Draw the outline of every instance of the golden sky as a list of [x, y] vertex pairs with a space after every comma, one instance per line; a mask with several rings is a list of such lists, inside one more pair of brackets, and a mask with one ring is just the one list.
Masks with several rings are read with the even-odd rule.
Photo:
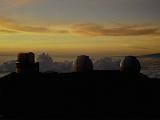
[[93, 56], [101, 56], [128, 55], [134, 55], [154, 53], [160, 53], [160, 23], [159, 25], [160, 16], [159, 14], [160, 8], [159, 9], [160, 2], [157, 0], [99, 0], [0, 0], [0, 55], [14, 55], [20, 52], [25, 52], [32, 51], [37, 53], [46, 52], [56, 56], [62, 57], [71, 57], [76, 56], [81, 54], [85, 54]]

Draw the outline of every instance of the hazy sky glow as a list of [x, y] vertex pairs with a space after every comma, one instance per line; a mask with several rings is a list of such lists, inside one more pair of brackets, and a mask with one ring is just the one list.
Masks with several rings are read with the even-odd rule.
[[160, 0], [0, 0], [0, 55], [14, 55], [20, 52], [29, 51], [33, 51], [37, 53], [43, 52], [47, 52], [53, 55], [58, 56], [69, 57], [76, 56], [80, 54], [87, 54], [93, 56], [120, 55], [136, 55], [141, 54], [156, 53], [160, 52], [160, 22], [159, 24], [160, 16], [159, 12], [160, 10]]

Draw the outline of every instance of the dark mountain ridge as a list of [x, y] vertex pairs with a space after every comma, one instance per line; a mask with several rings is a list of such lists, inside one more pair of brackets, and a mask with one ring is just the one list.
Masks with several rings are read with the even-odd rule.
[[25, 74], [13, 73], [4, 77], [0, 79], [0, 89], [1, 105], [0, 112], [4, 118], [28, 118], [61, 119], [97, 119], [101, 118], [103, 119], [112, 118], [116, 119], [125, 118], [129, 119], [132, 118], [150, 117], [159, 118], [159, 114], [160, 112], [159, 108], [160, 106], [159, 102], [160, 100], [158, 96], [160, 89], [159, 87], [160, 81], [155, 79], [150, 79], [146, 76], [142, 74], [133, 75], [129, 75], [121, 72], [118, 70], [113, 71], [97, 71], [74, 73], [43, 73]]
[[139, 56], [137, 57], [144, 58], [160, 58], [160, 53], [155, 53], [157, 54], [151, 54]]

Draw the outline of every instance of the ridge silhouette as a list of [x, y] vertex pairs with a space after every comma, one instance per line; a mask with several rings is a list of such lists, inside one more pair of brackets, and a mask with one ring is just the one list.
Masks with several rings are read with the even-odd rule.
[[[38, 72], [38, 63], [35, 62], [34, 53], [22, 53], [18, 55], [17, 68], [17, 73], [12, 73], [0, 79], [0, 113], [2, 118], [34, 118], [57, 119], [104, 119], [111, 118], [118, 119], [123, 118], [132, 119], [151, 118], [159, 118], [160, 112], [160, 100], [159, 96], [160, 90], [160, 81], [157, 79], [151, 79], [144, 75], [140, 73], [140, 63], [135, 57], [131, 56], [126, 57], [122, 62], [120, 70], [92, 70], [92, 63], [88, 56], [80, 56], [84, 58], [80, 60], [78, 56], [78, 62], [76, 62], [75, 66], [81, 66], [80, 68], [88, 68], [88, 70], [83, 69], [77, 70], [77, 67], [75, 67], [76, 72], [70, 73], [42, 73]], [[89, 67], [85, 67], [87, 63]], [[19, 64], [23, 66], [19, 68]], [[25, 65], [20, 64], [24, 63]]]

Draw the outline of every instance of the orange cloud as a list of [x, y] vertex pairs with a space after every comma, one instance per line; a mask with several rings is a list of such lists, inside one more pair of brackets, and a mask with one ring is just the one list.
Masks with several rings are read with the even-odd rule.
[[4, 33], [2, 34], [7, 33], [17, 33], [17, 31], [9, 30], [4, 29], [0, 29], [0, 33]]
[[[9, 33], [14, 33], [18, 32], [21, 33], [19, 32], [34, 33], [42, 33], [55, 34], [53, 33], [57, 34], [61, 34], [68, 33], [68, 30], [62, 29], [53, 29], [52, 27], [52, 29], [48, 27], [35, 25], [28, 25], [22, 24], [13, 20], [1, 17], [0, 20], [0, 27], [4, 28], [3, 29], [3, 34], [4, 32]], [[15, 31], [13, 32], [10, 31]]]
[[159, 28], [151, 27], [148, 28], [148, 27], [131, 26], [127, 26], [117, 27], [107, 28], [103, 26], [95, 24], [76, 24], [71, 27], [71, 33], [80, 35], [91, 36], [133, 36], [150, 35], [160, 35]]
[[22, 32], [28, 33], [53, 34], [69, 34], [73, 35], [90, 36], [133, 36], [152, 35], [160, 35], [160, 29], [159, 27], [147, 26], [137, 26], [139, 25], [129, 26], [111, 27], [107, 27], [95, 24], [80, 24], [70, 25], [72, 26], [67, 28], [63, 27], [59, 28], [60, 27], [50, 26], [34, 25], [30, 25], [18, 22], [11, 19], [3, 18], [5, 17], [0, 17], [0, 33], [24, 33]]

